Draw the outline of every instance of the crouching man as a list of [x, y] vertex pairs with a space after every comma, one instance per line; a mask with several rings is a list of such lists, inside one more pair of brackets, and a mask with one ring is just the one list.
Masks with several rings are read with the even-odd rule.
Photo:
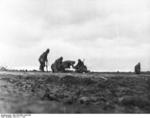
[[51, 66], [52, 72], [64, 72], [64, 69], [62, 65], [63, 57], [61, 57], [55, 60], [55, 61]]
[[84, 73], [90, 72], [86, 69], [88, 68], [84, 65], [84, 62], [79, 59], [78, 58], [78, 62], [77, 65], [73, 67], [75, 70], [75, 72], [82, 73], [86, 72]]

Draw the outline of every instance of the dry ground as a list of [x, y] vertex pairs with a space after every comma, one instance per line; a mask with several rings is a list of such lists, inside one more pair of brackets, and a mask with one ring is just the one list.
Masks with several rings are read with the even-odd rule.
[[59, 73], [55, 74], [51, 73], [29, 72], [0, 72], [0, 113], [150, 113], [150, 74], [146, 74], [136, 75], [132, 73], [91, 73], [87, 74], [67, 73]]

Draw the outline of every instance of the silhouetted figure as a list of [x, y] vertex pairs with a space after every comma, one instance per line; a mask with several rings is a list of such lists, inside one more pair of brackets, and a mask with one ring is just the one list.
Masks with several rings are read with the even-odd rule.
[[135, 72], [136, 74], [140, 74], [141, 72], [141, 64], [139, 62], [136, 66], [135, 64]]
[[48, 61], [47, 57], [49, 53], [50, 50], [48, 49], [43, 53], [42, 54], [39, 58], [40, 65], [39, 69], [44, 72], [44, 67], [47, 66]]
[[68, 60], [67, 61], [63, 61], [62, 64], [62, 66], [65, 72], [68, 71], [65, 69], [70, 69], [72, 67], [73, 69], [75, 62], [76, 61]]
[[68, 61], [64, 61], [63, 60], [62, 65], [66, 70], [66, 68], [70, 68], [71, 66], [74, 67], [75, 61], [67, 60]]
[[84, 64], [84, 62], [79, 59], [78, 58], [78, 62], [77, 65], [72, 68], [76, 69], [74, 70], [79, 73], [88, 72], [87, 68]]
[[52, 72], [64, 72], [64, 69], [62, 65], [63, 57], [61, 57], [56, 60], [55, 61], [51, 66]]

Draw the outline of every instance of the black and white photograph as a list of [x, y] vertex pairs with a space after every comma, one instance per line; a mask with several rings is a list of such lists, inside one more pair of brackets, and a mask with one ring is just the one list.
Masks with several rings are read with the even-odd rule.
[[31, 114], [107, 114], [150, 114], [150, 0], [0, 0], [0, 113], [2, 118], [10, 118], [4, 114], [26, 114], [27, 117]]

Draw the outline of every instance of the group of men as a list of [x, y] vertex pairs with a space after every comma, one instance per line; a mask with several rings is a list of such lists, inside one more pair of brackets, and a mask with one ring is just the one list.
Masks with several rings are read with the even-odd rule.
[[[61, 57], [55, 60], [55, 61], [51, 66], [52, 72], [65, 72], [72, 67], [75, 71], [76, 72], [81, 73], [86, 72], [84, 73], [89, 72], [87, 69], [87, 68], [84, 64], [84, 62], [80, 59], [78, 59], [78, 61], [77, 65], [74, 66], [75, 62], [76, 61], [67, 60], [69, 61], [63, 61], [63, 57]], [[43, 54], [39, 57], [40, 67], [39, 66], [40, 71], [43, 71], [44, 73], [44, 70], [45, 66], [48, 72], [48, 60], [47, 58], [50, 51], [48, 48], [44, 53], [41, 53]], [[141, 65], [139, 62], [137, 65], [136, 64], [134, 69], [136, 70], [134, 70], [136, 74], [140, 74], [141, 72]]]
[[[63, 57], [61, 57], [55, 60], [55, 61], [51, 66], [52, 72], [67, 72], [67, 69], [70, 69], [72, 67], [75, 71], [76, 72], [81, 73], [86, 72], [84, 73], [89, 72], [87, 69], [87, 68], [84, 63], [81, 59], [78, 59], [78, 63], [75, 65], [74, 66], [75, 62], [76, 61], [66, 60], [68, 61], [63, 61]], [[44, 70], [45, 66], [48, 72], [48, 60], [47, 58], [50, 51], [48, 48], [46, 51], [42, 53], [42, 54], [39, 58], [40, 68], [39, 66], [40, 71], [43, 71], [44, 73]]]

